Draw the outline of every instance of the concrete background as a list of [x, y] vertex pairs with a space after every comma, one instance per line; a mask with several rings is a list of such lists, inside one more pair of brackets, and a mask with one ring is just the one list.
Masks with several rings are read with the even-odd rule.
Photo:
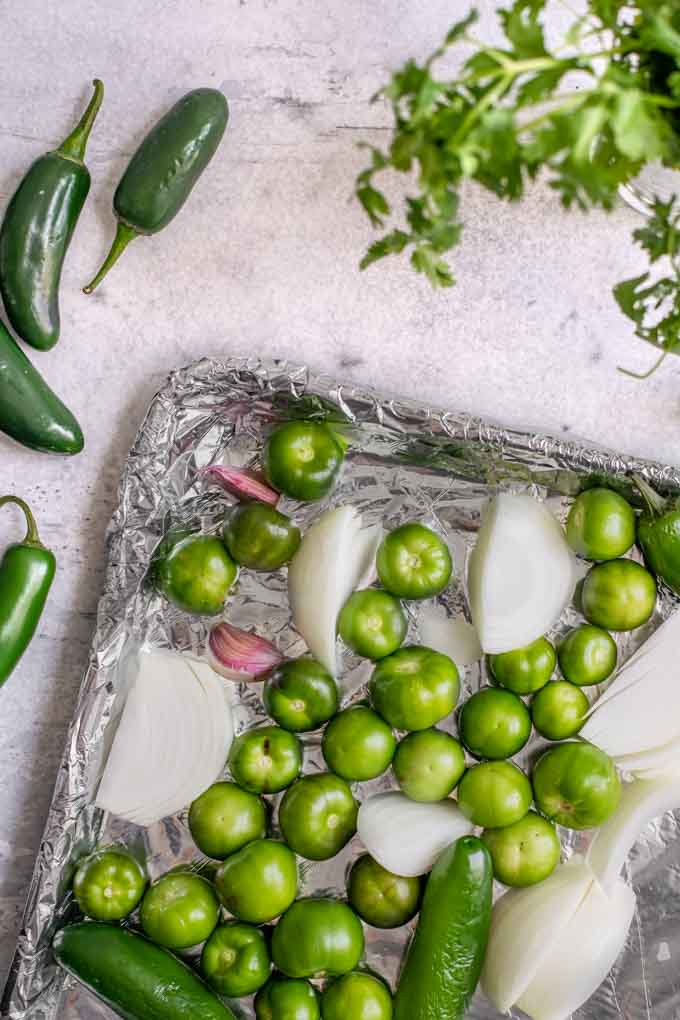
[[[204, 355], [261, 354], [305, 360], [318, 369], [427, 401], [557, 433], [575, 434], [633, 453], [680, 464], [680, 362], [671, 358], [649, 382], [638, 383], [617, 372], [619, 364], [639, 370], [650, 366], [655, 353], [635, 339], [609, 293], [615, 281], [636, 274], [643, 261], [628, 240], [639, 216], [623, 206], [611, 215], [564, 214], [548, 187], [537, 185], [520, 207], [506, 207], [478, 189], [465, 193], [465, 240], [455, 256], [458, 287], [435, 294], [401, 262], [391, 261], [360, 275], [356, 265], [372, 234], [352, 195], [354, 177], [364, 162], [357, 141], [386, 139], [387, 109], [368, 99], [405, 57], [429, 53], [465, 5], [446, 0], [171, 0], [4, 0], [0, 38], [0, 203], [5, 204], [31, 160], [63, 139], [89, 99], [92, 76], [104, 78], [107, 96], [88, 150], [93, 186], [66, 265], [62, 290], [63, 339], [52, 353], [30, 355], [82, 422], [88, 449], [71, 462], [32, 453], [0, 437], [0, 489], [24, 495], [36, 510], [44, 539], [59, 556], [59, 574], [37, 639], [0, 697], [0, 973], [9, 961], [69, 719], [86, 658], [104, 568], [103, 541], [122, 464], [146, 405], [168, 370]], [[161, 113], [187, 90], [202, 85], [222, 87], [231, 104], [232, 120], [222, 147], [179, 218], [156, 238], [136, 240], [100, 291], [88, 299], [80, 291], [107, 250], [115, 227], [110, 206], [114, 186], [139, 141]], [[0, 521], [0, 548], [19, 532], [20, 517], [7, 510]], [[495, 0], [481, 0], [483, 34], [493, 31]]]

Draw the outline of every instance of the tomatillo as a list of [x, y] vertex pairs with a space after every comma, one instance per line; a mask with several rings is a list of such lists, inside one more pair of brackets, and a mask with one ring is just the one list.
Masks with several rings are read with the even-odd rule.
[[205, 941], [217, 925], [219, 916], [219, 903], [212, 885], [204, 878], [189, 872], [171, 872], [161, 877], [149, 887], [141, 904], [140, 920], [143, 931], [151, 940], [167, 948], [177, 950], [186, 949]]
[[330, 773], [317, 773], [298, 779], [284, 795], [279, 808], [279, 823], [285, 840], [296, 853], [310, 860], [326, 860], [336, 855], [356, 833], [358, 806], [347, 783], [339, 777]]
[[207, 535], [188, 535], [181, 538], [164, 543], [159, 550], [152, 564], [151, 573], [155, 586], [169, 601], [182, 610], [194, 614], [214, 616], [223, 610], [226, 597], [238, 575], [238, 568], [218, 537]]
[[415, 916], [419, 909], [422, 891], [422, 881], [420, 877], [401, 877], [391, 873], [366, 853], [354, 863], [349, 874], [347, 889], [349, 903], [360, 917], [367, 923], [377, 928], [386, 929], [396, 928], [405, 924]]
[[344, 449], [342, 443], [331, 429], [323, 423], [307, 421], [291, 421], [277, 428], [268, 439], [263, 454], [263, 468], [266, 478], [274, 488], [292, 498], [303, 502], [319, 500], [328, 494], [335, 483], [344, 459]]
[[200, 963], [201, 972], [209, 985], [220, 995], [236, 998], [252, 994], [264, 985], [270, 975], [271, 963], [267, 943], [263, 932], [256, 927], [239, 922], [230, 922], [217, 927], [209, 937], [202, 951]]
[[458, 805], [463, 814], [475, 824], [484, 828], [498, 828], [510, 825], [518, 821], [526, 815], [532, 803], [532, 791], [530, 782], [524, 773], [516, 765], [506, 761], [490, 761], [475, 765], [466, 772], [458, 787]]
[[252, 570], [265, 571], [275, 570], [291, 560], [300, 545], [301, 537], [300, 531], [288, 517], [273, 507], [263, 503], [252, 502], [239, 505], [228, 513], [223, 532], [224, 543], [233, 559], [239, 564]]
[[412, 733], [403, 738], [398, 745], [393, 762], [394, 773], [401, 790], [411, 799], [421, 802], [434, 802], [448, 797], [459, 781], [465, 770], [465, 758], [463, 749], [458, 741], [446, 732], [435, 728]]
[[537, 807], [545, 816], [566, 827], [579, 830], [593, 828], [601, 825], [611, 816], [618, 806], [621, 795], [621, 785], [614, 763], [605, 752], [590, 744], [577, 742], [568, 742], [547, 750], [539, 759], [533, 771], [532, 780]]
[[250, 843], [224, 861], [220, 866], [215, 877], [215, 884], [220, 900], [230, 913], [241, 920], [256, 924], [262, 924], [270, 921], [285, 911], [296, 898], [298, 883], [298, 873], [294, 852], [285, 844], [269, 839], [262, 839]]
[[582, 624], [569, 632], [559, 645], [558, 652], [558, 659], [561, 671], [567, 680], [579, 686], [587, 686], [602, 683], [611, 675], [617, 665], [617, 645], [609, 633], [601, 628], [590, 624]]
[[277, 974], [272, 977], [256, 996], [254, 1006], [257, 1020], [320, 1020], [320, 998], [318, 992], [307, 980], [288, 978]]
[[265, 804], [260, 798], [231, 782], [223, 781], [214, 784], [201, 794], [190, 806], [188, 821], [192, 836], [197, 846], [207, 856], [221, 861], [251, 841], [266, 836], [267, 817]]
[[408, 646], [377, 662], [370, 681], [370, 692], [372, 703], [377, 712], [395, 729], [412, 731], [428, 729], [451, 713], [457, 702], [459, 691], [459, 675], [455, 663], [447, 656], [422, 646]]
[[377, 554], [377, 569], [380, 582], [392, 594], [405, 599], [425, 599], [440, 593], [450, 581], [453, 568], [451, 555], [445, 542], [435, 531], [416, 521], [402, 525], [388, 533], [382, 541]]
[[388, 987], [383, 980], [367, 972], [355, 971], [341, 976], [326, 988], [323, 994], [321, 1007], [323, 1020], [391, 1020], [393, 1013], [392, 997]]
[[272, 956], [274, 963], [284, 974], [295, 978], [339, 975], [354, 970], [364, 952], [364, 936], [361, 922], [354, 912], [345, 903], [328, 898], [310, 898], [297, 901], [287, 910], [274, 929], [272, 940]]
[[497, 684], [519, 695], [525, 695], [535, 692], [547, 684], [555, 668], [556, 660], [555, 648], [544, 636], [524, 647], [511, 651], [488, 656], [488, 664], [492, 675]]
[[647, 622], [654, 612], [657, 592], [654, 578], [644, 567], [631, 559], [618, 559], [598, 564], [590, 569], [583, 583], [581, 594], [581, 605], [584, 616], [591, 624], [614, 631], [629, 631]]
[[555, 869], [560, 860], [561, 844], [554, 825], [531, 810], [522, 819], [504, 828], [485, 829], [481, 837], [491, 854], [495, 878], [504, 884], [513, 887], [524, 887], [544, 881]]
[[336, 714], [339, 703], [339, 695], [335, 681], [329, 672], [313, 658], [304, 657], [283, 662], [269, 673], [264, 685], [263, 698], [267, 712], [283, 729], [294, 732], [307, 732], [317, 729]]
[[397, 743], [391, 728], [375, 711], [364, 705], [354, 705], [337, 714], [326, 727], [322, 741], [322, 750], [325, 761], [331, 770], [347, 781], [365, 781], [375, 778], [385, 772], [392, 761]]
[[292, 733], [275, 726], [261, 726], [241, 734], [232, 744], [229, 756], [229, 767], [237, 784], [250, 792], [261, 794], [273, 794], [281, 791], [290, 785], [300, 773], [302, 765], [302, 748], [299, 740]]
[[623, 556], [632, 546], [635, 540], [636, 522], [634, 511], [628, 502], [616, 492], [607, 488], [597, 487], [586, 490], [577, 496], [569, 512], [566, 525], [567, 540], [576, 553], [588, 560], [607, 561]]
[[98, 850], [79, 862], [73, 881], [73, 892], [75, 900], [84, 915], [98, 921], [116, 921], [125, 918], [135, 909], [142, 898], [147, 882], [144, 869], [134, 856], [123, 847], [113, 846]]
[[503, 759], [511, 757], [524, 747], [531, 733], [531, 721], [529, 713], [521, 699], [511, 691], [489, 687], [474, 694], [464, 705], [460, 714], [459, 727], [462, 740], [467, 749], [477, 757], [491, 759]]
[[395, 651], [402, 643], [406, 635], [408, 625], [406, 616], [398, 599], [387, 592], [377, 589], [368, 589], [354, 592], [342, 608], [338, 618], [338, 632], [345, 643], [358, 654], [373, 660], [381, 659]]
[[534, 696], [531, 705], [531, 712], [533, 723], [538, 733], [550, 740], [564, 740], [576, 735], [583, 725], [590, 706], [587, 696], [580, 688], [567, 681], [556, 681], [547, 685]]

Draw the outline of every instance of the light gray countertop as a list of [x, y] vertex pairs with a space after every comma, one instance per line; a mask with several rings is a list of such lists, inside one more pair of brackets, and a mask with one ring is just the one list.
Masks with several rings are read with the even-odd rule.
[[[66, 732], [86, 659], [104, 567], [104, 533], [113, 509], [121, 467], [146, 405], [169, 370], [205, 355], [258, 354], [305, 361], [315, 368], [429, 402], [559, 434], [579, 435], [620, 450], [680, 464], [680, 362], [671, 358], [649, 382], [638, 383], [616, 371], [619, 364], [639, 370], [650, 366], [655, 353], [635, 339], [611, 298], [612, 283], [636, 273], [643, 262], [628, 238], [639, 217], [624, 206], [611, 215], [564, 213], [549, 188], [538, 184], [520, 206], [504, 206], [479, 189], [465, 191], [465, 239], [456, 256], [457, 288], [436, 294], [403, 263], [392, 261], [360, 274], [356, 265], [371, 235], [364, 216], [351, 200], [354, 177], [366, 159], [355, 143], [386, 138], [388, 112], [368, 99], [407, 55], [424, 55], [440, 40], [460, 6], [445, 0], [171, 0], [11, 1], [4, 4], [0, 40], [0, 200], [3, 206], [32, 159], [62, 140], [89, 97], [92, 76], [102, 77], [108, 92], [87, 155], [94, 183], [66, 265], [62, 290], [63, 337], [54, 352], [32, 355], [50, 382], [80, 417], [88, 445], [83, 455], [68, 461], [29, 452], [0, 437], [0, 489], [22, 494], [35, 508], [44, 539], [58, 554], [59, 574], [37, 638], [0, 697], [0, 974], [9, 962]], [[115, 227], [110, 207], [113, 189], [134, 148], [157, 117], [184, 92], [201, 84], [223, 88], [233, 115], [224, 144], [181, 215], [162, 235], [135, 241], [101, 289], [89, 299], [79, 291], [107, 250]], [[19, 516], [6, 510], [0, 520], [0, 550], [18, 532]], [[481, 0], [484, 32], [490, 27], [495, 0]]]

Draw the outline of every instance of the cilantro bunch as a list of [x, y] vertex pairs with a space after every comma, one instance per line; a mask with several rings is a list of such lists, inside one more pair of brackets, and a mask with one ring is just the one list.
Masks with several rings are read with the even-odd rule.
[[[408, 61], [379, 94], [390, 102], [394, 124], [388, 149], [369, 146], [370, 164], [357, 178], [356, 195], [374, 226], [384, 231], [361, 260], [362, 269], [391, 254], [409, 253], [412, 266], [437, 286], [451, 286], [455, 280], [446, 255], [458, 244], [462, 229], [460, 191], [463, 182], [470, 179], [502, 199], [521, 200], [528, 183], [543, 174], [566, 207], [612, 209], [620, 186], [635, 177], [646, 163], [657, 160], [680, 168], [680, 2], [589, 0], [586, 13], [576, 18], [558, 47], [548, 47], [542, 22], [548, 0], [518, 0], [498, 12], [505, 39], [501, 46], [487, 46], [473, 35], [478, 15], [474, 10], [452, 27], [441, 46], [422, 63]], [[635, 236], [654, 262], [669, 255], [672, 273], [653, 280], [651, 272], [617, 286], [615, 293], [621, 309], [635, 322], [637, 334], [665, 351], [680, 350], [680, 202], [655, 203], [653, 218]], [[416, 191], [407, 196], [399, 222], [379, 181], [386, 170], [411, 175]], [[452, 46], [464, 48], [465, 57], [455, 78], [439, 77], [436, 64]]]

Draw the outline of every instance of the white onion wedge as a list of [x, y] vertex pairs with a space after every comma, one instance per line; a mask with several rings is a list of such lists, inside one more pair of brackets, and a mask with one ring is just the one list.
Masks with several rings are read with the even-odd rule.
[[222, 772], [233, 737], [233, 722], [222, 679], [202, 660], [163, 650], [140, 650], [136, 655], [134, 668], [126, 661], [126, 669], [131, 671], [130, 687], [99, 786], [96, 801], [98, 807], [146, 827], [181, 810], [216, 780]]
[[380, 525], [363, 529], [361, 515], [354, 507], [346, 506], [325, 511], [306, 533], [298, 550], [288, 568], [288, 590], [294, 625], [305, 641], [311, 653], [333, 676], [337, 676], [336, 647], [336, 628], [338, 614], [351, 593], [371, 575], [382, 533]]
[[592, 876], [582, 857], [576, 856], [565, 864], [559, 866], [548, 879], [537, 885], [507, 892], [498, 900], [493, 909], [489, 941], [481, 981], [483, 991], [501, 1012], [507, 1012], [524, 993], [550, 951], [551, 941], [566, 927], [585, 896], [592, 882]]
[[384, 868], [401, 877], [415, 877], [428, 873], [442, 851], [459, 838], [472, 832], [472, 824], [463, 816], [454, 800], [448, 799], [433, 803], [422, 803], [414, 801], [397, 791], [373, 795], [360, 806], [357, 822], [357, 832], [366, 849]]
[[475, 627], [462, 617], [449, 617], [444, 609], [434, 605], [425, 605], [421, 611], [418, 621], [420, 642], [425, 646], [448, 656], [461, 668], [474, 664], [482, 658], [483, 653]]
[[622, 667], [603, 695], [593, 705], [580, 735], [600, 747], [613, 757], [621, 768], [634, 773], [644, 769], [668, 769], [680, 762], [680, 683], [677, 661], [680, 644], [680, 614], [675, 614], [662, 624], [658, 629]]
[[636, 898], [632, 889], [621, 880], [616, 883], [610, 894], [605, 893], [597, 882], [593, 880], [586, 895], [568, 923], [551, 942], [549, 953], [545, 956], [535, 976], [516, 1003], [532, 1020], [566, 1020], [595, 993], [606, 977], [624, 947], [635, 909]]
[[540, 637], [553, 626], [572, 597], [575, 585], [575, 558], [566, 540], [563, 528], [545, 505], [528, 495], [499, 494], [487, 507], [468, 566], [468, 587], [472, 619], [485, 653], [496, 654], [524, 647]]
[[680, 808], [680, 775], [650, 780], [638, 779], [631, 783], [624, 785], [620, 804], [616, 812], [596, 833], [588, 852], [587, 859], [589, 866], [606, 892], [611, 891], [615, 885], [630, 851], [639, 837], [651, 821], [669, 811]]
[[575, 857], [567, 863], [560, 865], [550, 878], [538, 885], [505, 893], [494, 907], [489, 941], [481, 980], [484, 992], [501, 1012], [506, 1012], [517, 1005], [533, 1020], [565, 1020], [596, 991], [624, 946], [635, 908], [635, 893], [623, 882], [617, 879], [608, 894], [599, 884], [583, 857]]

